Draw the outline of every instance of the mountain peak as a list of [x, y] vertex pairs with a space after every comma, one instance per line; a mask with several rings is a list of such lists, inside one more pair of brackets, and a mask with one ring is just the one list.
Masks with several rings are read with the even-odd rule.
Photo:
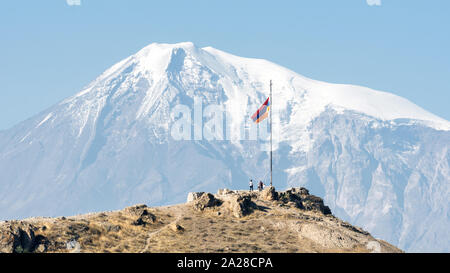
[[183, 61], [175, 59], [181, 55], [197, 55], [200, 49], [191, 42], [183, 42], [181, 43], [170, 44], [166, 43], [153, 43], [145, 47], [131, 57], [137, 66], [136, 68], [138, 72], [148, 72], [156, 75], [163, 76], [171, 62], [178, 62]]
[[253, 107], [268, 94], [268, 80], [274, 80], [274, 97], [277, 110], [284, 111], [289, 101], [302, 105], [301, 119], [303, 127], [307, 126], [309, 122], [320, 114], [328, 107], [333, 107], [336, 111], [349, 110], [354, 111], [384, 120], [407, 119], [438, 130], [450, 130], [450, 122], [431, 113], [403, 98], [387, 92], [383, 92], [364, 87], [345, 84], [334, 84], [312, 80], [271, 62], [265, 60], [240, 57], [209, 47], [200, 48], [190, 41], [172, 44], [164, 43], [152, 43], [133, 55], [110, 68], [95, 81], [100, 85], [105, 86], [104, 80], [111, 81], [125, 76], [133, 78], [132, 81], [146, 80], [155, 84], [167, 78], [169, 74], [181, 81], [181, 85], [194, 86], [211, 85], [213, 80], [217, 90], [222, 90], [224, 97], [228, 100], [228, 104], [239, 104], [238, 108], [242, 108], [242, 98], [247, 96]]
[[180, 48], [188, 50], [190, 50], [198, 47], [192, 42], [186, 41], [187, 42], [171, 43], [161, 43], [155, 42], [148, 45], [142, 49], [140, 50], [150, 50], [155, 48], [164, 49], [175, 49]]
[[[216, 191], [219, 187], [242, 188], [250, 178], [267, 181], [268, 167], [267, 144], [263, 141], [245, 141], [257, 129], [249, 117], [269, 96], [269, 81], [273, 80], [273, 96], [272, 100], [273, 126], [274, 181], [278, 187], [307, 186], [317, 194], [324, 196], [332, 209], [346, 219], [358, 222], [377, 234], [407, 249], [419, 248], [448, 249], [448, 243], [433, 238], [444, 237], [446, 230], [439, 230], [448, 219], [436, 215], [447, 215], [448, 205], [445, 188], [448, 183], [449, 122], [396, 95], [356, 86], [315, 81], [266, 60], [239, 57], [213, 48], [198, 48], [193, 43], [163, 44], [154, 43], [112, 66], [80, 93], [0, 134], [0, 218], [21, 218], [36, 215], [78, 214], [95, 210], [108, 210], [135, 203], [149, 202], [152, 206], [180, 202], [188, 191]], [[201, 118], [200, 127], [188, 122], [185, 139], [194, 139], [197, 127], [202, 134], [196, 141], [179, 141], [172, 136], [174, 124], [182, 119], [173, 112], [180, 106], [185, 110], [187, 120]], [[204, 137], [212, 119], [207, 113], [208, 107], [227, 111], [212, 113], [223, 121], [214, 124], [225, 125], [219, 138], [211, 140]], [[415, 222], [436, 213], [432, 230], [421, 222]], [[203, 111], [192, 111], [195, 99], [201, 99]], [[414, 224], [423, 229], [424, 234], [415, 229]]]

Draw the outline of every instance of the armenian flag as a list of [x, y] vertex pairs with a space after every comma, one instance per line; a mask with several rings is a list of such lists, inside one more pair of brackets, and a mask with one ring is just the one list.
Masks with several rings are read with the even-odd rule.
[[252, 117], [253, 121], [256, 123], [258, 123], [262, 121], [267, 118], [269, 113], [270, 107], [270, 100], [269, 102], [270, 97], [269, 97], [260, 108], [256, 111]]

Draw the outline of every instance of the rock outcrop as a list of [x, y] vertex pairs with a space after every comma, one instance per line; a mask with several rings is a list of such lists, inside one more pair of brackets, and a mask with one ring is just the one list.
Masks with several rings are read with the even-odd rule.
[[276, 192], [274, 187], [270, 186], [263, 189], [260, 195], [262, 199], [269, 201], [273, 201], [278, 199], [278, 193]]
[[201, 192], [189, 194], [188, 203], [171, 206], [151, 208], [143, 204], [128, 207], [120, 211], [94, 213], [70, 217], [48, 218], [33, 218], [20, 221], [9, 221], [0, 223], [0, 252], [16, 253], [37, 252], [67, 252], [72, 253], [89, 252], [310, 252], [402, 252], [384, 241], [377, 240], [360, 228], [351, 225], [334, 217], [321, 198], [311, 195], [305, 188], [293, 188], [278, 193], [273, 187], [267, 187], [261, 191], [235, 191], [226, 189], [220, 190], [215, 194]]
[[313, 195], [310, 195], [308, 190], [304, 188], [292, 188], [286, 191], [279, 194], [279, 201], [286, 203], [292, 203], [300, 209], [316, 211], [319, 211], [325, 215], [331, 214], [329, 207], [324, 205], [323, 199]]
[[139, 204], [141, 205], [137, 205], [126, 208], [125, 209], [124, 211], [131, 215], [133, 215], [137, 217], [135, 221], [132, 222], [133, 225], [145, 225], [154, 223], [156, 220], [156, 216], [149, 212], [147, 206], [143, 204]]
[[0, 240], [0, 252], [13, 253], [43, 252], [46, 248], [46, 238], [42, 236], [36, 236], [35, 233], [36, 227], [28, 223], [21, 222], [17, 221], [12, 221], [6, 223], [1, 233]]
[[228, 213], [238, 218], [242, 217], [249, 214], [254, 210], [260, 208], [251, 200], [260, 200], [280, 203], [284, 205], [293, 205], [300, 209], [310, 211], [318, 211], [325, 215], [331, 214], [331, 211], [328, 206], [325, 206], [322, 199], [314, 195], [310, 195], [308, 190], [304, 188], [292, 188], [283, 192], [277, 192], [274, 187], [267, 187], [260, 191], [233, 191], [226, 189], [220, 189], [216, 195], [202, 192], [193, 192], [188, 194], [188, 203], [192, 203], [195, 209], [200, 210], [204, 210], [208, 208], [218, 208], [220, 213]]
[[239, 218], [243, 217], [251, 213], [256, 207], [255, 203], [253, 202], [252, 201], [250, 196], [246, 195], [241, 195], [233, 194], [231, 195], [226, 197], [224, 203], [224, 211], [232, 214], [234, 217]]
[[201, 211], [207, 208], [211, 208], [213, 207], [220, 206], [222, 203], [222, 201], [216, 198], [215, 197], [213, 194], [207, 193], [199, 193], [195, 198], [193, 201], [193, 204], [194, 208]]

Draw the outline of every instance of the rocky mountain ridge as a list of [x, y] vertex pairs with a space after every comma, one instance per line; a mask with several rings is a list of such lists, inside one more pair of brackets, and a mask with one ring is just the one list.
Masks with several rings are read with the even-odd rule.
[[95, 213], [70, 217], [48, 218], [32, 218], [19, 221], [5, 221], [0, 224], [0, 252], [16, 253], [31, 252], [37, 253], [58, 252], [402, 252], [399, 249], [383, 241], [375, 239], [367, 232], [351, 225], [333, 216], [321, 198], [312, 195], [304, 188], [293, 188], [283, 192], [278, 192], [271, 186], [260, 192], [221, 190], [216, 194], [200, 192], [188, 194], [187, 203], [173, 206], [151, 208], [144, 205], [137, 205], [118, 211]]

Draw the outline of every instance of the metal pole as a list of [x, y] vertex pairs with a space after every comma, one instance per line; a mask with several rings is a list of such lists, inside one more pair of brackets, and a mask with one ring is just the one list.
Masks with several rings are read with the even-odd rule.
[[270, 138], [270, 185], [272, 188], [272, 181], [273, 183], [272, 176], [272, 169], [273, 171], [272, 164], [272, 115], [273, 109], [272, 92], [272, 80], [270, 80], [270, 99], [269, 97], [270, 105], [270, 135], [271, 133]]

